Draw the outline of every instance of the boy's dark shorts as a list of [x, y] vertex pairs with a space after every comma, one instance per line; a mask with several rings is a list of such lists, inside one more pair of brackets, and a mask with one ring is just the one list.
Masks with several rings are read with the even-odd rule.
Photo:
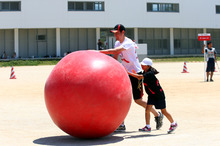
[[[134, 100], [141, 99], [143, 95], [143, 93], [142, 80], [138, 80], [138, 79], [129, 75], [130, 80], [131, 82], [132, 88], [133, 98]], [[138, 73], [138, 74], [142, 74], [140, 73], [142, 72]]]
[[208, 62], [207, 63], [207, 67], [206, 72], [214, 72], [215, 70], [215, 59], [213, 58], [209, 58]]
[[154, 105], [156, 109], [162, 109], [166, 108], [166, 105], [165, 96], [160, 98], [157, 98], [153, 96], [148, 96], [148, 99], [147, 104], [150, 105]]

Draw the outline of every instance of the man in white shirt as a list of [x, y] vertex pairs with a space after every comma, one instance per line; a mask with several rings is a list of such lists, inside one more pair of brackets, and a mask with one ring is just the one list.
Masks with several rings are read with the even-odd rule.
[[[118, 24], [114, 27], [115, 28], [109, 32], [114, 33], [115, 39], [116, 37], [115, 48], [106, 50], [99, 51], [102, 53], [107, 54], [113, 54], [113, 58], [118, 59], [118, 57], [119, 55], [122, 61], [122, 65], [130, 72], [134, 71], [139, 74], [142, 74], [142, 70], [136, 51], [136, 47], [137, 47], [133, 41], [125, 36], [125, 28], [122, 24]], [[146, 102], [142, 100], [143, 93], [142, 88], [142, 80], [139, 80], [131, 76], [129, 76], [131, 81], [132, 87], [133, 97], [135, 102], [146, 109], [147, 104]], [[154, 108], [150, 111], [154, 114], [156, 123], [156, 129], [160, 129], [162, 125], [162, 121], [163, 117], [162, 113], [159, 112], [159, 114]], [[122, 123], [117, 130], [124, 130], [126, 129], [124, 123]]]

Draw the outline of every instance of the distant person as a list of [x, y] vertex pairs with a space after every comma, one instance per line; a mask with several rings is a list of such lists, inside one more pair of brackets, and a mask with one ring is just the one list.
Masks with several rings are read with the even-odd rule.
[[152, 61], [151, 59], [147, 58], [146, 58], [141, 62], [141, 66], [144, 71], [144, 73], [142, 74], [138, 74], [133, 70], [132, 72], [128, 72], [128, 74], [138, 79], [138, 80], [142, 80], [143, 78], [143, 81], [146, 93], [148, 94], [148, 98], [147, 103], [145, 114], [146, 126], [143, 128], [139, 129], [139, 131], [150, 132], [151, 132], [150, 121], [150, 111], [152, 110], [152, 106], [154, 105], [156, 109], [160, 109], [163, 115], [165, 115], [168, 120], [169, 120], [171, 124], [169, 130], [168, 129], [168, 134], [172, 133], [177, 127], [177, 122], [174, 121], [171, 115], [166, 109], [166, 104], [164, 91], [160, 85], [159, 81], [156, 77], [155, 75], [159, 73], [157, 70], [152, 67], [153, 62]]
[[104, 43], [105, 50], [106, 49], [108, 49], [108, 44], [107, 39]]
[[98, 50], [103, 50], [102, 46], [103, 44], [99, 38], [97, 45], [98, 45]]
[[[129, 71], [135, 70], [138, 74], [142, 74], [142, 69], [140, 63], [139, 65], [139, 60], [137, 55], [134, 43], [131, 39], [125, 36], [125, 28], [122, 24], [118, 24], [114, 27], [115, 28], [109, 32], [114, 33], [114, 35], [117, 41], [115, 43], [115, 48], [111, 49], [104, 50], [100, 51], [101, 53], [108, 54], [113, 54], [113, 58], [117, 60], [118, 58], [118, 56], [120, 56], [122, 63], [123, 66]], [[136, 103], [144, 108], [146, 108], [147, 104], [142, 98], [143, 94], [142, 87], [142, 80], [139, 80], [134, 77], [130, 76], [129, 77], [131, 82], [132, 88], [133, 98], [135, 102]], [[159, 111], [159, 113], [153, 108], [152, 107], [151, 112], [154, 114], [156, 123], [156, 128], [159, 129], [161, 128], [162, 124], [163, 115]], [[126, 130], [126, 128], [123, 122], [118, 128], [117, 130]]]
[[2, 59], [7, 59], [7, 55], [5, 51], [4, 51], [2, 55]]
[[16, 59], [17, 58], [16, 53], [17, 52], [14, 52], [12, 58]]
[[68, 51], [64, 53], [64, 57], [71, 53], [72, 52]]
[[215, 70], [215, 62], [217, 61], [216, 56], [217, 52], [216, 52], [215, 48], [212, 47], [212, 43], [210, 42], [207, 43], [207, 48], [205, 47], [205, 43], [202, 50], [203, 55], [205, 50], [205, 52], [207, 57], [207, 66], [206, 70], [207, 80], [208, 83], [209, 79], [209, 74], [211, 71], [210, 80], [211, 82], [215, 81], [213, 79], [213, 73]]

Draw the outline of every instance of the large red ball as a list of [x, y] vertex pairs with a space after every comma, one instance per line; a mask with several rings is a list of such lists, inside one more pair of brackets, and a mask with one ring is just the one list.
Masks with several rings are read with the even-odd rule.
[[131, 83], [125, 69], [119, 62], [112, 58], [99, 52], [91, 51], [78, 51], [68, 55], [61, 60], [54, 68], [46, 81], [44, 93], [45, 95], [45, 100], [48, 111], [52, 119], [57, 126], [65, 132], [73, 136], [81, 138], [96, 138], [105, 136], [111, 134], [124, 120], [130, 108], [132, 95]]

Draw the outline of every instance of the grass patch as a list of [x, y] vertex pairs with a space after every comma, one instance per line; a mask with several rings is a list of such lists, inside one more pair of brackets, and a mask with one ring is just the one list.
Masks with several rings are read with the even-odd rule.
[[[36, 59], [32, 60], [33, 59], [25, 60], [20, 59], [18, 60], [1, 60], [0, 63], [0, 67], [13, 66], [31, 66], [48, 65], [55, 65], [61, 60], [59, 59], [38, 59], [40, 60]], [[149, 57], [152, 58], [154, 62], [182, 62], [187, 61], [185, 62], [194, 61], [202, 61], [205, 59], [202, 57], [163, 57], [159, 58], [153, 57]]]
[[56, 60], [12, 60], [4, 61], [0, 61], [0, 66], [4, 67], [7, 66], [32, 66], [47, 65], [56, 65], [60, 60], [58, 59], [54, 59]]
[[154, 62], [183, 62], [198, 61], [204, 61], [204, 57], [173, 57], [171, 58], [152, 58]]

